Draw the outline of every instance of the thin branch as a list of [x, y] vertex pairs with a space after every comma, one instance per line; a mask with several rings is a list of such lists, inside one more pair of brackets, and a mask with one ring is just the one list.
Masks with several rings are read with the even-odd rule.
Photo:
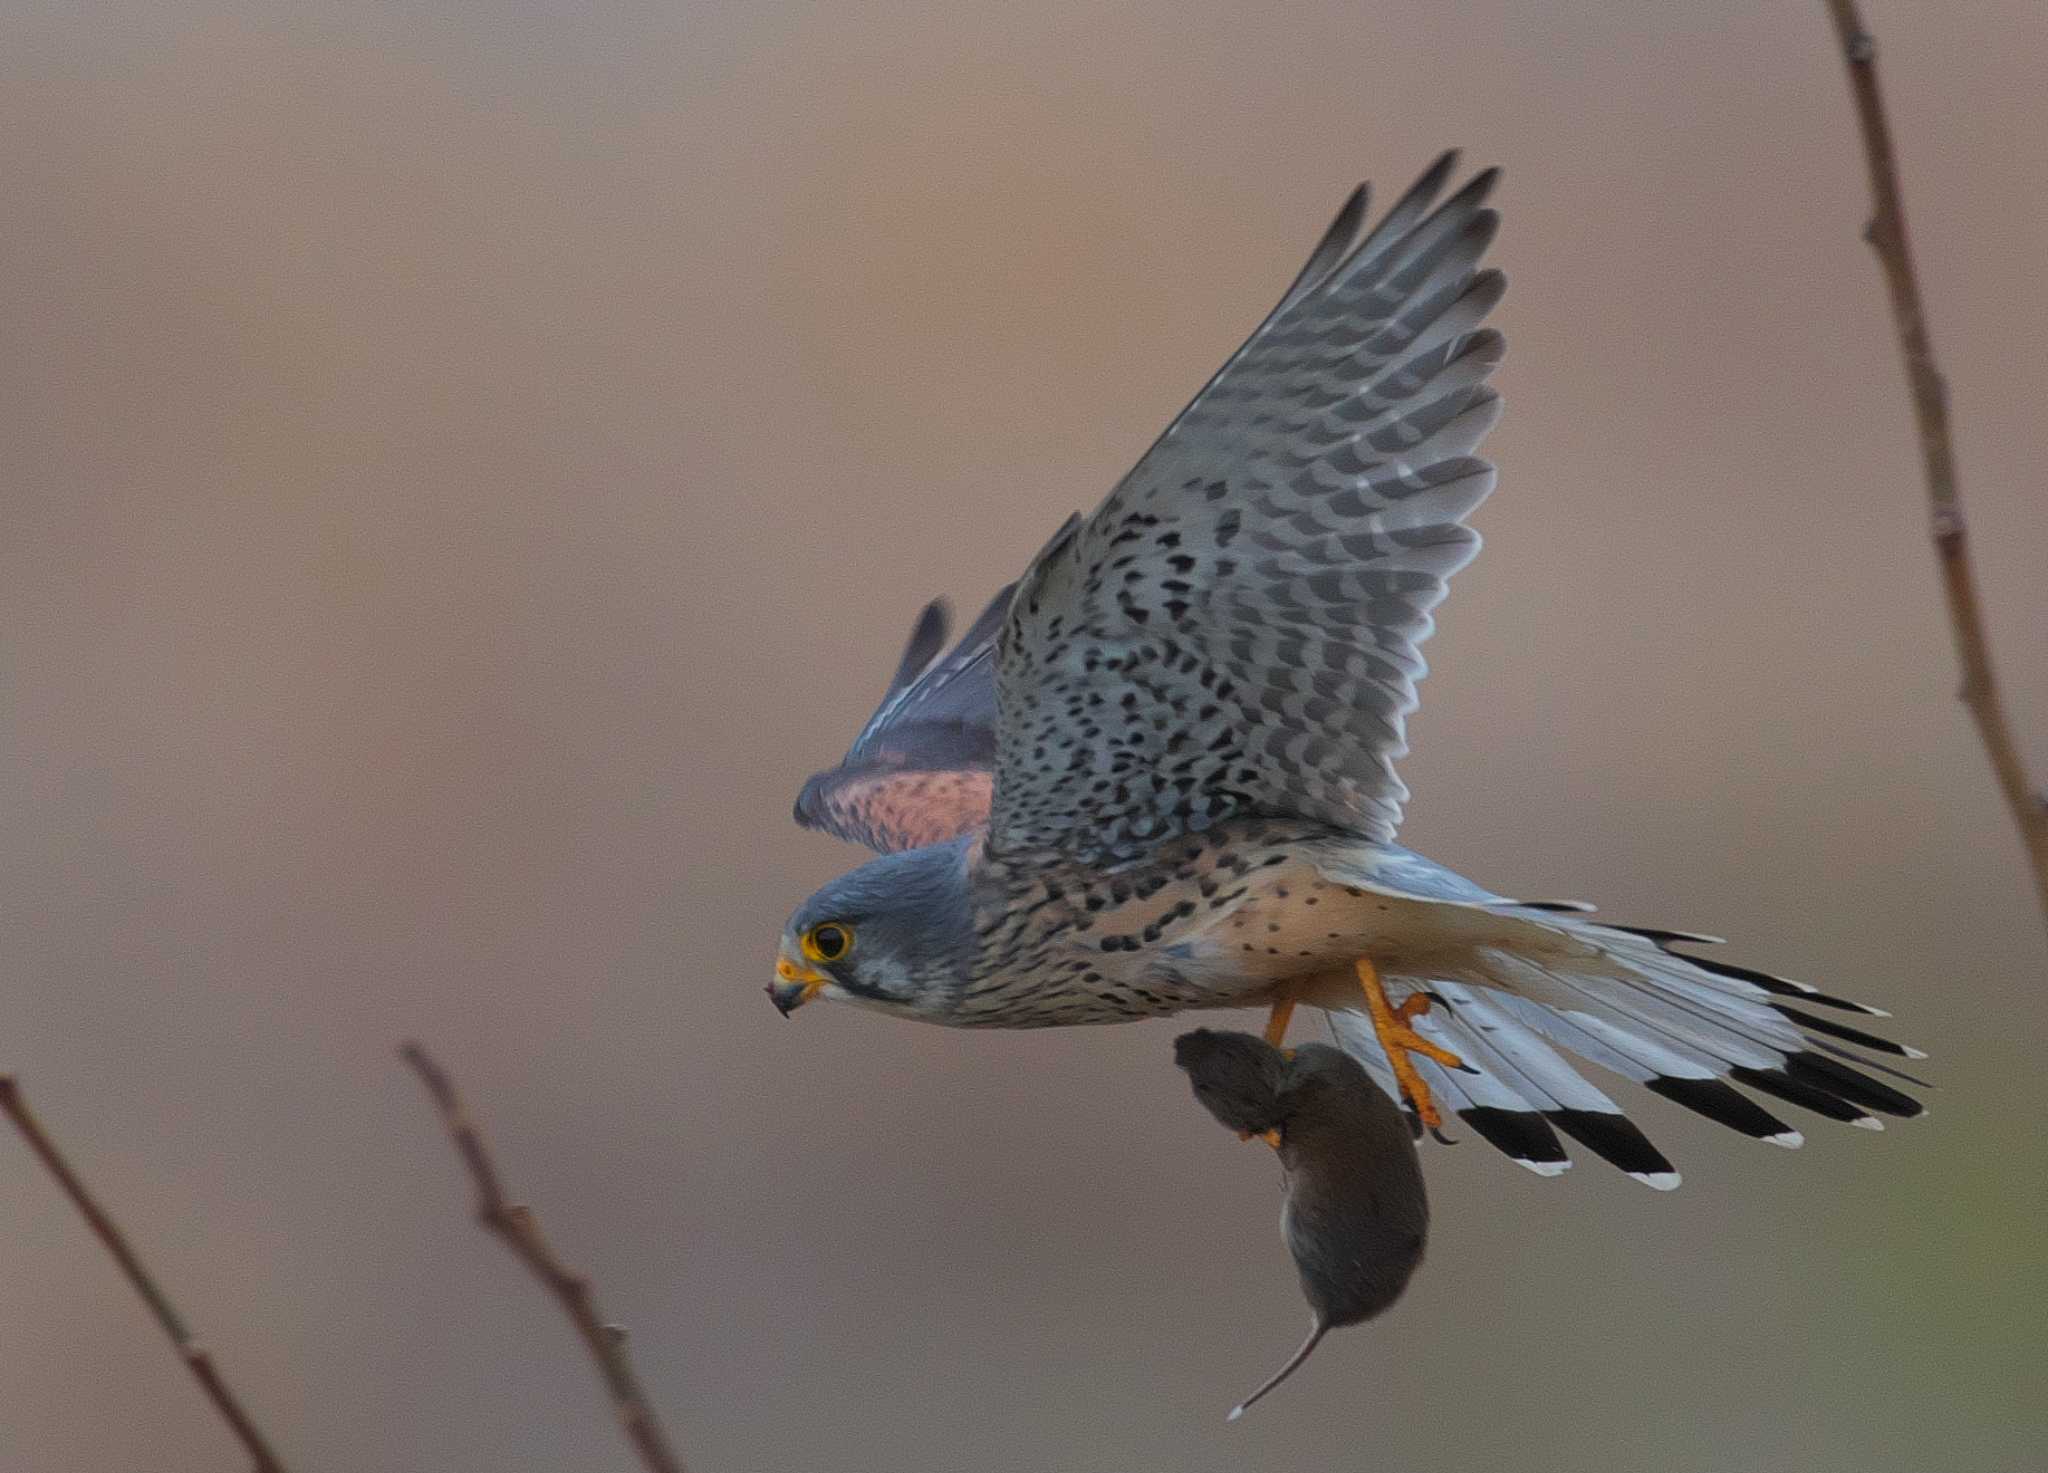
[[1921, 448], [1935, 546], [1951, 625], [1963, 674], [1960, 697], [1972, 717], [2027, 852], [2044, 920], [2048, 920], [2048, 800], [2030, 784], [2000, 697], [1966, 538], [1966, 526], [1953, 453], [1946, 385], [1935, 360], [1908, 238], [1893, 144], [1880, 93], [1874, 37], [1864, 25], [1856, 0], [1826, 0], [1846, 64], [1868, 163], [1875, 210], [1864, 234], [1881, 263], [1906, 369]]
[[256, 1473], [284, 1473], [284, 1466], [220, 1375], [210, 1354], [195, 1338], [105, 1209], [97, 1202], [28, 1106], [15, 1077], [0, 1074], [0, 1109], [4, 1111], [86, 1221], [153, 1314], [207, 1396], [253, 1460]]
[[684, 1464], [672, 1449], [630, 1366], [624, 1332], [599, 1316], [589, 1279], [565, 1265], [551, 1250], [531, 1209], [508, 1201], [500, 1176], [475, 1122], [464, 1107], [447, 1072], [418, 1043], [406, 1043], [400, 1056], [420, 1076], [475, 1184], [478, 1221], [501, 1240], [561, 1304], [595, 1362], [625, 1432], [651, 1473], [683, 1473]]

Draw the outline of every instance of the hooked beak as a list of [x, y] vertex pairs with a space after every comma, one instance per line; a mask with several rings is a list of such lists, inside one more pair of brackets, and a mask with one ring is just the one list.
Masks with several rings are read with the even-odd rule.
[[785, 955], [778, 957], [776, 965], [777, 980], [766, 987], [768, 995], [781, 1014], [787, 1017], [798, 1007], [811, 1000], [830, 980], [814, 969], [804, 966]]

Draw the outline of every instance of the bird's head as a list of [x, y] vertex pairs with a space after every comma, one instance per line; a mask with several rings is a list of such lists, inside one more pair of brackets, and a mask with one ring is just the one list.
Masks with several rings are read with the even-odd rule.
[[769, 996], [785, 1016], [818, 995], [898, 1013], [933, 1018], [952, 1010], [973, 957], [974, 937], [967, 872], [967, 838], [956, 841], [882, 856], [824, 886], [795, 910], [783, 933]]

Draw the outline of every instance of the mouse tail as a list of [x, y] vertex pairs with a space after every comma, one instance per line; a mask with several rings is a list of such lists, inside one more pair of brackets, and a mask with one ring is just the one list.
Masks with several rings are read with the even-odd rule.
[[1330, 1325], [1319, 1316], [1313, 1323], [1308, 1336], [1288, 1360], [1270, 1378], [1229, 1412], [1227, 1420], [1233, 1422], [1239, 1419], [1246, 1410], [1287, 1379], [1309, 1356], [1326, 1333]]

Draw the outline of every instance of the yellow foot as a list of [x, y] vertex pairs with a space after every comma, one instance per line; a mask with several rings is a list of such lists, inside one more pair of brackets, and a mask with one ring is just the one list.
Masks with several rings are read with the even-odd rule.
[[1389, 1001], [1372, 962], [1361, 958], [1355, 964], [1357, 975], [1366, 995], [1369, 1016], [1403, 1095], [1416, 1112], [1424, 1126], [1434, 1132], [1441, 1130], [1441, 1115], [1409, 1055], [1418, 1054], [1448, 1068], [1465, 1068], [1462, 1059], [1419, 1035], [1409, 1025], [1409, 1020], [1428, 1011], [1430, 1004], [1426, 994], [1417, 992], [1396, 1008]]

